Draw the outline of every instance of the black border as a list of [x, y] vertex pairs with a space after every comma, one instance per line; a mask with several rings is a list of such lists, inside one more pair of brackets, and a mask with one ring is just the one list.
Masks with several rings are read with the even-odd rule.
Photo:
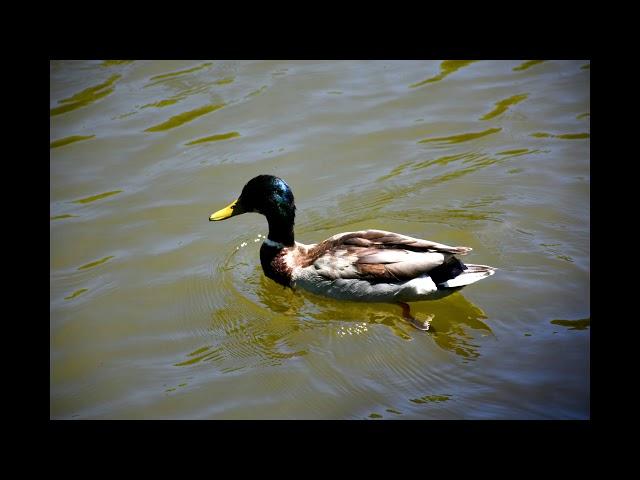
[[[111, 25], [116, 34], [101, 42], [91, 40], [101, 33], [92, 25], [52, 33], [43, 71], [51, 59], [104, 58], [197, 58], [213, 56], [224, 59], [238, 58], [309, 59], [420, 59], [453, 58], [487, 59], [570, 58], [591, 59], [594, 51], [587, 39], [587, 24], [579, 18], [562, 19], [547, 11], [548, 16], [531, 26], [521, 25], [516, 17], [510, 29], [504, 19], [496, 18], [494, 22], [471, 18], [468, 23], [457, 23], [458, 17], [453, 13], [432, 15], [416, 11], [417, 18], [393, 28], [388, 27], [390, 19], [379, 19], [363, 32], [347, 21], [307, 28], [298, 20], [296, 28], [277, 23], [265, 25], [263, 31], [253, 31], [250, 26], [222, 15], [197, 34], [187, 33], [177, 44], [174, 39], [184, 33], [168, 32], [167, 19], [156, 28], [136, 33], [133, 41], [128, 37], [119, 37], [120, 29], [136, 29], [138, 25], [125, 20], [125, 26]], [[49, 419], [49, 438], [76, 445], [86, 439], [118, 442], [118, 448], [135, 448], [142, 434], [146, 441], [152, 439], [170, 449], [186, 438], [198, 438], [198, 444], [212, 438], [217, 453], [221, 443], [228, 443], [243, 452], [286, 448], [285, 457], [297, 448], [322, 457], [329, 451], [339, 456], [342, 447], [345, 452], [366, 450], [376, 460], [376, 451], [402, 453], [405, 458], [431, 463], [441, 447], [458, 452], [463, 463], [466, 450], [482, 449], [501, 456], [500, 448], [509, 447], [521, 452], [527, 463], [534, 463], [539, 454], [566, 456], [568, 451], [584, 452], [593, 438], [593, 428], [604, 418], [604, 408], [595, 391], [602, 387], [599, 361], [591, 362], [591, 420], [583, 421], [366, 421], [83, 421], [73, 422]], [[592, 308], [595, 312], [591, 340], [592, 361], [602, 357], [602, 312], [595, 297], [591, 297]], [[34, 91], [40, 92], [41, 64], [37, 61], [37, 67], [31, 75], [35, 82]], [[33, 182], [39, 192], [48, 192], [48, 181], [38, 176]], [[596, 103], [596, 126], [602, 128], [602, 111]], [[601, 77], [606, 70], [597, 59], [594, 70]], [[595, 186], [600, 189], [600, 168], [595, 167]], [[592, 258], [592, 266], [598, 274], [601, 264], [597, 258]], [[34, 212], [45, 208], [43, 203], [36, 199]], [[45, 368], [37, 359], [35, 369], [48, 368], [49, 361], [44, 361]], [[407, 10], [403, 15], [411, 17], [415, 13]], [[436, 28], [439, 23], [445, 24], [444, 31]], [[592, 232], [600, 224], [592, 221]], [[224, 29], [219, 26], [226, 21], [230, 23]], [[604, 158], [592, 153], [592, 159]]]

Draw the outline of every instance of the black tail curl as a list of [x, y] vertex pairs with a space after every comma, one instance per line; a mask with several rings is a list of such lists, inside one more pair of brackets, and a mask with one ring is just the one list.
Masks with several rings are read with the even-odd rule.
[[464, 263], [455, 257], [452, 256], [448, 261], [430, 271], [429, 275], [436, 285], [443, 283], [458, 276], [469, 268]]

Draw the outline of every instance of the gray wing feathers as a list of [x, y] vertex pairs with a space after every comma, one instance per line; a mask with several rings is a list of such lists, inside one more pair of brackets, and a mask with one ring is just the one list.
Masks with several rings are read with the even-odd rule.
[[434, 264], [432, 268], [443, 263], [445, 254], [437, 252], [417, 252], [401, 249], [368, 249], [358, 254], [358, 263], [381, 263], [416, 262], [421, 263], [425, 262]]
[[364, 230], [366, 231], [350, 232], [334, 236], [330, 239], [338, 244], [353, 245], [365, 247], [382, 246], [383, 248], [397, 246], [401, 248], [403, 246], [416, 250], [420, 250], [437, 251], [461, 255], [464, 255], [473, 249], [469, 247], [457, 246], [451, 246], [426, 240], [419, 239], [396, 233], [379, 230]]
[[[438, 253], [418, 253], [422, 258], [415, 260], [400, 262], [389, 263], [384, 265], [387, 272], [393, 277], [400, 280], [405, 280], [414, 278], [427, 273], [436, 267], [443, 264], [445, 260], [445, 255]], [[449, 253], [446, 257], [450, 257]]]
[[365, 279], [376, 282], [403, 282], [423, 275], [446, 262], [454, 253], [463, 254], [471, 250], [466, 247], [453, 247], [390, 232], [375, 230], [368, 230], [357, 232], [350, 232], [334, 236], [316, 246], [319, 255], [311, 262], [317, 274], [328, 279]]
[[383, 250], [376, 250], [375, 253], [360, 255], [356, 263], [359, 265], [368, 264], [379, 264], [384, 265], [385, 271], [393, 277], [399, 279], [407, 279], [414, 278], [431, 270], [441, 265], [453, 255], [436, 252], [417, 252], [400, 249], [385, 249]]

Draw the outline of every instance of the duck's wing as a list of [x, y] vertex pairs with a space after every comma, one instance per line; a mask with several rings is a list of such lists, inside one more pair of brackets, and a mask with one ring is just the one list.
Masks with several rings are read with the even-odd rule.
[[312, 247], [307, 253], [306, 266], [314, 269], [316, 273], [327, 279], [355, 278], [375, 283], [382, 282], [394, 283], [407, 281], [425, 274], [440, 276], [441, 272], [447, 277], [452, 278], [464, 269], [464, 265], [453, 256], [454, 254], [463, 255], [472, 250], [468, 247], [455, 247], [391, 232], [376, 230], [365, 230], [336, 235]]
[[337, 244], [342, 244], [364, 246], [390, 249], [399, 248], [417, 251], [425, 251], [440, 252], [464, 255], [473, 249], [469, 247], [459, 246], [451, 246], [427, 240], [416, 238], [393, 232], [378, 230], [362, 230], [364, 231], [349, 232], [336, 235], [327, 240]]

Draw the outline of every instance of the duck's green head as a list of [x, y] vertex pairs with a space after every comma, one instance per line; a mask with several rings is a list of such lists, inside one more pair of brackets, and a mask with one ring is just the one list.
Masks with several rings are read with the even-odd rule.
[[243, 213], [254, 212], [265, 215], [269, 219], [278, 219], [293, 224], [295, 216], [295, 206], [293, 193], [285, 181], [278, 177], [270, 175], [260, 175], [250, 180], [244, 187], [239, 198], [224, 208], [210, 215], [209, 221], [220, 221]]

